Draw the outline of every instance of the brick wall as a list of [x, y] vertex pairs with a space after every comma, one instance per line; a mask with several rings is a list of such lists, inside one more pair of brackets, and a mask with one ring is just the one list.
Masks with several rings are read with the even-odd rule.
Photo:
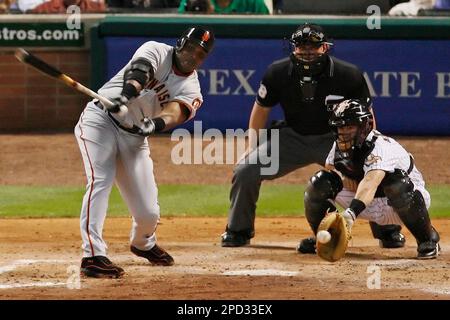
[[[14, 57], [13, 51], [0, 52], [0, 132], [64, 131], [72, 131], [86, 103], [90, 98], [63, 84], [38, 72], [34, 69], [21, 63]], [[39, 51], [30, 51], [84, 85], [89, 85], [89, 51]]]

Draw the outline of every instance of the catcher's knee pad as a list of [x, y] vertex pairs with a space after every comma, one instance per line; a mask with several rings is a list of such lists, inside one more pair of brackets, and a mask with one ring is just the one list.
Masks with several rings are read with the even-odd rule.
[[337, 209], [330, 200], [334, 200], [343, 187], [342, 181], [339, 175], [332, 171], [321, 170], [314, 174], [311, 178], [306, 188], [304, 195], [305, 215], [314, 233], [316, 233], [320, 223], [327, 211], [334, 211]]
[[337, 195], [343, 188], [342, 180], [336, 172], [332, 171], [320, 170], [313, 175], [310, 180], [307, 188], [306, 192], [310, 192], [311, 196], [315, 198], [326, 199], [335, 199]]
[[414, 190], [414, 185], [408, 175], [403, 171], [396, 171], [388, 175], [383, 181], [383, 191], [388, 199], [388, 203], [395, 211], [404, 224], [411, 232], [419, 243], [430, 241], [433, 237], [433, 231], [425, 201], [422, 194], [419, 190]]
[[400, 209], [409, 205], [412, 200], [414, 192], [414, 185], [410, 178], [403, 170], [397, 170], [392, 173], [388, 173], [382, 183], [385, 196], [388, 198], [388, 204], [395, 209]]

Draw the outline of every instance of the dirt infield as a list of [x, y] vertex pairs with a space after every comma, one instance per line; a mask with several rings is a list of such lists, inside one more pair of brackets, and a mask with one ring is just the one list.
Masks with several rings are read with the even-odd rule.
[[[128, 236], [131, 225], [130, 218], [108, 218], [105, 225], [105, 239], [108, 243], [110, 258], [126, 270], [125, 278], [119, 280], [81, 279], [80, 289], [69, 289], [77, 286], [77, 272], [80, 260], [80, 237], [77, 219], [0, 219], [0, 299], [284, 299], [450, 299], [450, 275], [448, 269], [450, 262], [450, 220], [435, 220], [434, 224], [441, 233], [443, 254], [436, 260], [421, 261], [415, 260], [416, 246], [413, 238], [406, 230], [407, 244], [405, 249], [382, 250], [371, 236], [367, 222], [359, 221], [354, 228], [354, 237], [345, 259], [333, 264], [321, 260], [314, 255], [298, 255], [295, 250], [298, 240], [310, 234], [304, 218], [256, 218], [256, 236], [248, 248], [220, 248], [219, 237], [226, 223], [226, 218], [165, 218], [162, 211], [162, 223], [158, 229], [159, 243], [174, 256], [176, 263], [173, 267], [157, 267], [148, 265], [145, 260], [134, 256], [128, 251]], [[68, 134], [58, 135], [0, 135], [0, 185], [66, 185], [83, 186], [85, 182], [83, 167], [74, 137]], [[152, 138], [152, 152], [157, 182], [161, 184], [228, 184], [231, 179], [232, 165], [208, 166], [175, 166], [170, 160], [171, 141], [165, 137]], [[414, 154], [418, 165], [428, 183], [450, 184], [450, 172], [447, 168], [450, 150], [450, 138], [434, 139], [399, 139]], [[304, 183], [317, 166], [311, 166], [269, 183]], [[378, 290], [376, 279], [377, 274], [381, 282]]]
[[[298, 239], [307, 235], [306, 221], [301, 218], [257, 219], [257, 233], [250, 247], [238, 248], [222, 248], [219, 244], [219, 237], [225, 223], [225, 218], [180, 218], [163, 218], [158, 230], [159, 242], [174, 256], [176, 264], [170, 267], [150, 266], [144, 259], [133, 256], [128, 249], [128, 235], [132, 220], [121, 218], [107, 218], [105, 237], [109, 245], [110, 258], [127, 270], [124, 279], [81, 279], [81, 289], [68, 289], [67, 284], [74, 286], [75, 282], [70, 272], [76, 271], [79, 264], [80, 245], [77, 219], [28, 219], [24, 220], [8, 219], [0, 221], [0, 299], [222, 299], [450, 299], [450, 292], [448, 267], [450, 263], [450, 220], [437, 220], [435, 224], [443, 236], [443, 253], [437, 260], [427, 261], [414, 260], [416, 247], [412, 236], [407, 232], [407, 247], [403, 249], [380, 249], [376, 240], [370, 238], [368, 223], [358, 222], [354, 229], [354, 239], [345, 258], [337, 263], [328, 263], [313, 255], [298, 255], [294, 249]], [[376, 289], [376, 281], [368, 278], [376, 273], [380, 274], [380, 289]]]

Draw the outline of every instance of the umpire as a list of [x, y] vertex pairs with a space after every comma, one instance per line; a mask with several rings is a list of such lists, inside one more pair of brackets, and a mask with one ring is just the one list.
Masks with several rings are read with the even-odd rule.
[[[249, 128], [257, 131], [265, 127], [272, 108], [279, 103], [284, 111], [285, 124], [279, 127], [279, 171], [273, 175], [261, 175], [262, 164], [247, 160], [257, 157], [258, 153], [269, 154], [271, 147], [270, 138], [253, 150], [249, 150], [245, 158], [239, 162], [235, 168], [230, 195], [231, 204], [226, 229], [221, 238], [221, 247], [237, 247], [247, 245], [255, 233], [254, 225], [256, 205], [262, 181], [279, 178], [299, 168], [315, 163], [323, 166], [333, 143], [333, 136], [328, 125], [329, 114], [325, 102], [326, 95], [335, 95], [367, 101], [370, 99], [370, 93], [362, 73], [356, 66], [328, 55], [331, 45], [322, 28], [315, 24], [305, 23], [297, 28], [290, 38], [293, 50], [289, 57], [273, 62], [268, 68], [262, 80], [250, 117]], [[400, 226], [395, 225], [383, 226], [371, 224], [374, 237], [380, 239], [380, 247], [403, 247], [404, 238], [400, 231]], [[299, 251], [305, 253], [315, 252], [313, 237], [299, 246]], [[250, 134], [250, 146], [255, 145]]]

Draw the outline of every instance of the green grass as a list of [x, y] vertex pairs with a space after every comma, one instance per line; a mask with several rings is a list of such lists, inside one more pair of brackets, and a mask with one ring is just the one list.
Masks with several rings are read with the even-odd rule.
[[[41, 187], [19, 186], [0, 186], [0, 217], [78, 217], [80, 210], [84, 189], [71, 187]], [[226, 185], [160, 185], [159, 190], [159, 201], [162, 210], [161, 214], [165, 216], [227, 216], [229, 204], [229, 192], [230, 186]], [[303, 213], [303, 185], [263, 185], [257, 209], [258, 216], [295, 216]], [[432, 204], [430, 212], [433, 217], [450, 217], [450, 186], [428, 186], [432, 199]], [[108, 216], [124, 216], [128, 215], [127, 209], [116, 188], [114, 188], [111, 195], [109, 207]]]

